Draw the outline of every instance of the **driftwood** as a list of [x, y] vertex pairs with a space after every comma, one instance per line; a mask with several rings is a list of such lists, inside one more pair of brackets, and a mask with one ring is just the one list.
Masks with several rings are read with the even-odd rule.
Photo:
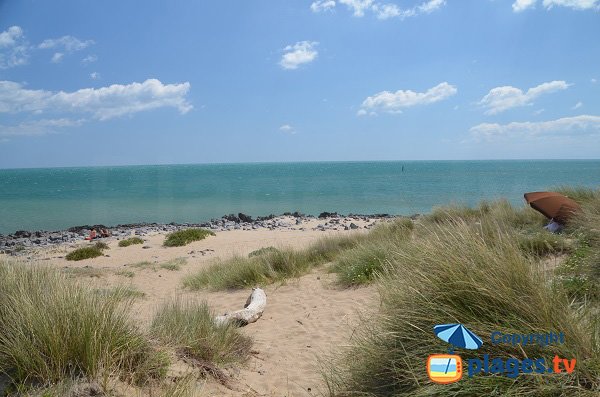
[[232, 322], [241, 327], [257, 321], [262, 315], [267, 303], [265, 291], [260, 288], [253, 288], [253, 292], [249, 296], [243, 309], [215, 317], [215, 323], [220, 325], [228, 322]]

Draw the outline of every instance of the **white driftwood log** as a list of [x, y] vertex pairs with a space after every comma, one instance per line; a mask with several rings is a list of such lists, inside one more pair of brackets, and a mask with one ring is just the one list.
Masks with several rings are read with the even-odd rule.
[[232, 321], [240, 326], [244, 326], [250, 323], [256, 322], [262, 315], [267, 303], [265, 291], [260, 288], [253, 288], [253, 291], [247, 300], [244, 309], [218, 316], [215, 319], [215, 323], [220, 325]]

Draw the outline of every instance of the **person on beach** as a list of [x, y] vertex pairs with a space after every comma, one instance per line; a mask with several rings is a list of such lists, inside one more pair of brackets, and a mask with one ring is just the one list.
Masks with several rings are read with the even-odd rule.
[[100, 230], [101, 237], [105, 238], [110, 237], [111, 234], [110, 233], [108, 230], [109, 229], [104, 228]]
[[91, 229], [90, 232], [89, 236], [84, 239], [90, 241], [94, 239], [98, 238], [97, 233], [95, 229]]

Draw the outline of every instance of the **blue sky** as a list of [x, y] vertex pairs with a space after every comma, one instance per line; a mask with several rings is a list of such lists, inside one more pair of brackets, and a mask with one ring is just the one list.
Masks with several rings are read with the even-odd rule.
[[0, 0], [0, 168], [62, 166], [275, 161], [552, 158], [600, 158], [600, 0], [419, 0], [221, 1], [123, 2]]

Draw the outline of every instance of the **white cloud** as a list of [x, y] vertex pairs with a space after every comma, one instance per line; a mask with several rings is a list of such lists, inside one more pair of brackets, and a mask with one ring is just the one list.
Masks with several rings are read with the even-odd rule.
[[592, 84], [593, 84], [597, 83], [597, 79], [595, 78], [593, 78], [590, 80]]
[[543, 109], [539, 109], [535, 111], [534, 110], [534, 115], [539, 115], [543, 113], [544, 111], [545, 113], [545, 109], [541, 108]]
[[51, 62], [54, 63], [60, 63], [62, 60], [64, 56], [64, 54], [59, 52], [56, 52], [51, 59]]
[[317, 0], [312, 3], [310, 7], [312, 11], [316, 13], [331, 10], [336, 6], [336, 4], [334, 0]]
[[53, 39], [47, 39], [37, 46], [40, 49], [52, 49], [59, 50], [52, 56], [51, 62], [56, 63], [60, 62], [66, 53], [71, 53], [82, 50], [95, 43], [93, 40], [89, 40], [83, 41], [75, 37], [68, 35], [59, 38]]
[[363, 102], [357, 115], [361, 115], [372, 114], [378, 112], [397, 113], [401, 113], [403, 108], [421, 105], [431, 104], [445, 99], [456, 94], [458, 88], [446, 82], [443, 82], [429, 89], [425, 92], [421, 93], [408, 90], [399, 90], [395, 92], [383, 91], [366, 98]]
[[75, 37], [68, 35], [59, 38], [53, 39], [47, 39], [42, 42], [37, 48], [44, 49], [61, 49], [67, 52], [73, 52], [82, 50], [95, 43], [93, 40], [89, 40], [83, 41]]
[[11, 26], [6, 31], [0, 32], [0, 69], [6, 69], [25, 64], [27, 63], [29, 55], [29, 47], [22, 30], [19, 26]]
[[583, 103], [580, 101], [576, 103], [572, 108], [574, 110], [579, 108], [583, 106]]
[[[543, 6], [547, 9], [551, 9], [555, 6], [560, 6], [570, 8], [577, 10], [596, 10], [600, 9], [600, 0], [543, 0], [542, 2]], [[512, 4], [513, 12], [520, 12], [530, 8], [534, 8], [538, 0], [517, 0]]]
[[475, 126], [470, 129], [471, 135], [477, 140], [482, 140], [491, 141], [499, 138], [506, 137], [511, 138], [516, 137], [539, 138], [550, 136], [572, 136], [570, 137], [593, 136], [600, 135], [600, 116], [586, 115], [562, 118], [555, 120], [540, 122], [513, 122], [503, 125], [495, 123], [485, 123]]
[[96, 72], [92, 72], [91, 74], [90, 72], [90, 77], [91, 79], [96, 80], [100, 78], [100, 73]]
[[516, 0], [512, 5], [513, 11], [516, 12], [520, 12], [525, 10], [529, 8], [533, 8], [534, 7], [537, 0]]
[[57, 129], [82, 125], [85, 120], [81, 119], [79, 120], [75, 120], [64, 118], [59, 119], [45, 119], [23, 122], [13, 126], [0, 125], [0, 137], [23, 136], [43, 135], [57, 131]]
[[346, 5], [349, 9], [353, 11], [353, 16], [360, 17], [364, 16], [365, 11], [371, 8], [375, 0], [339, 0], [339, 3]]
[[283, 55], [279, 63], [282, 68], [287, 69], [297, 69], [300, 65], [312, 62], [317, 58], [318, 52], [315, 48], [318, 44], [318, 42], [301, 41], [293, 45], [289, 45], [284, 48], [285, 53]]
[[[423, 14], [428, 14], [440, 8], [446, 4], [446, 0], [425, 0], [418, 4], [412, 7], [404, 9], [394, 3], [384, 3], [373, 0], [338, 0], [338, 4], [343, 4], [352, 12], [354, 17], [363, 17], [366, 12], [371, 12], [379, 19], [385, 19], [396, 18], [403, 19]], [[335, 1], [330, 1], [327, 9], [332, 9], [335, 5]], [[323, 2], [316, 2], [311, 5], [311, 9], [316, 12], [313, 6], [317, 3], [325, 3]]]
[[528, 90], [524, 93], [521, 89], [510, 86], [506, 86], [496, 87], [490, 90], [489, 93], [480, 100], [479, 104], [487, 109], [485, 113], [493, 115], [504, 111], [511, 108], [523, 106], [531, 105], [533, 100], [541, 95], [567, 89], [570, 86], [564, 81], [551, 81], [539, 85]]
[[279, 127], [279, 130], [286, 133], [291, 134], [296, 134], [296, 132], [294, 128], [290, 125], [288, 124], [284, 124]]
[[189, 82], [177, 84], [164, 84], [155, 79], [149, 79], [141, 83], [133, 83], [126, 85], [115, 84], [107, 87], [81, 89], [73, 92], [36, 90], [25, 89], [21, 84], [10, 81], [0, 81], [0, 113], [29, 113], [38, 114], [46, 112], [62, 112], [91, 114], [94, 119], [105, 120], [116, 117], [134, 114], [138, 112], [164, 107], [173, 107], [177, 109], [183, 114], [191, 110], [193, 106], [185, 99], [190, 87]]
[[98, 59], [98, 57], [96, 55], [92, 54], [93, 55], [89, 55], [84, 58], [83, 58], [81, 62], [84, 64], [88, 64], [96, 62]]

